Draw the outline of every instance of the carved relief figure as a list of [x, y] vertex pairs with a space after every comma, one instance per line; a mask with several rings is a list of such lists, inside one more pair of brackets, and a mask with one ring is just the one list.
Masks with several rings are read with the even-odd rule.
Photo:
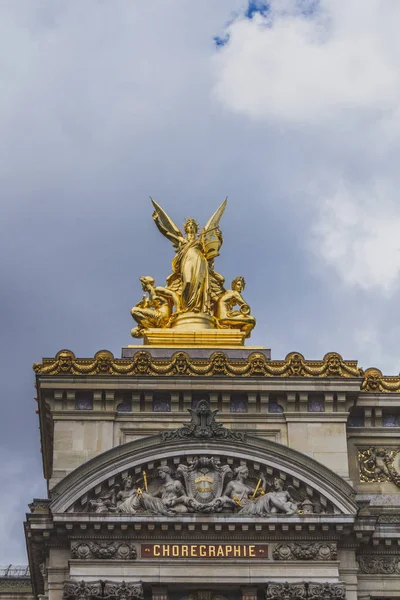
[[294, 499], [289, 491], [283, 489], [283, 483], [279, 478], [275, 478], [273, 482], [273, 490], [266, 493], [253, 500], [246, 503], [239, 513], [245, 515], [266, 516], [276, 513], [293, 514], [298, 510], [299, 503]]
[[245, 507], [250, 501], [250, 497], [255, 493], [256, 489], [246, 484], [249, 473], [247, 466], [243, 465], [238, 467], [234, 470], [235, 478], [227, 484], [223, 495], [226, 500], [226, 504], [236, 507], [238, 506]]
[[[233, 280], [231, 285], [232, 289], [225, 292], [218, 300], [217, 317], [220, 326], [226, 328], [238, 328], [245, 332], [248, 338], [251, 331], [254, 327], [256, 323], [255, 319], [250, 313], [250, 308], [245, 301], [241, 294], [245, 287], [245, 278], [240, 276]], [[233, 310], [235, 306], [239, 306], [241, 310]]]
[[127, 476], [125, 479], [123, 489], [118, 492], [116, 496], [116, 503], [117, 505], [115, 509], [110, 510], [116, 512], [123, 514], [135, 514], [141, 506], [141, 501], [140, 496], [138, 493], [138, 488], [134, 484], [133, 480], [131, 476]]
[[156, 492], [151, 495], [146, 493], [147, 506], [159, 512], [160, 501], [164, 507], [175, 513], [184, 513], [188, 511], [187, 507], [189, 499], [186, 494], [185, 488], [180, 481], [172, 478], [171, 469], [167, 466], [162, 466], [158, 468], [158, 476], [163, 482]]

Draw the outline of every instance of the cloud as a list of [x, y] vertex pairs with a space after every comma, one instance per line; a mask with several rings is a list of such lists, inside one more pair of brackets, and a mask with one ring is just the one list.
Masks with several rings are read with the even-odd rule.
[[346, 285], [380, 289], [384, 294], [394, 293], [400, 269], [399, 237], [400, 211], [398, 195], [400, 180], [397, 164], [399, 153], [398, 133], [400, 129], [400, 39], [394, 23], [400, 18], [400, 4], [394, 0], [383, 4], [374, 0], [345, 2], [322, 0], [315, 2], [273, 0], [266, 11], [264, 2], [259, 4], [261, 10], [252, 12], [251, 19], [245, 11], [229, 24], [225, 32], [227, 42], [219, 48], [214, 60], [215, 76], [214, 94], [221, 104], [231, 112], [249, 117], [261, 127], [281, 127], [281, 131], [305, 152], [304, 178], [310, 180], [304, 189], [303, 200], [311, 207], [310, 234], [315, 237], [310, 245], [316, 256], [336, 272]]
[[344, 282], [357, 285], [366, 290], [376, 287], [386, 293], [392, 293], [397, 286], [400, 273], [400, 214], [399, 207], [391, 204], [390, 200], [396, 197], [396, 190], [391, 189], [385, 182], [378, 183], [373, 189], [358, 188], [350, 189], [343, 183], [337, 187], [332, 196], [326, 197], [319, 214], [318, 220], [314, 227], [316, 238], [316, 251], [320, 253], [327, 263], [334, 266]]
[[392, 24], [400, 14], [400, 6], [394, 0], [388, 2], [392, 10], [383, 9], [380, 2], [355, 0], [350, 3], [339, 3], [334, 0], [321, 0], [310, 14], [299, 9], [305, 2], [273, 0], [268, 11], [256, 14], [250, 19], [244, 16], [233, 21], [228, 28], [229, 42], [219, 53], [216, 61], [218, 77], [215, 91], [219, 99], [232, 110], [271, 120], [277, 119], [298, 124], [320, 124], [322, 120], [331, 120], [353, 110], [365, 111], [369, 117], [377, 112], [386, 119], [388, 110], [398, 120], [400, 81], [398, 68], [400, 44], [396, 30]]

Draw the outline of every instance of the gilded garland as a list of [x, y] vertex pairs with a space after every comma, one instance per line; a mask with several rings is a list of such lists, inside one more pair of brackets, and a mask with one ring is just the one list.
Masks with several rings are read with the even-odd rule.
[[131, 359], [116, 359], [110, 351], [104, 350], [97, 352], [93, 359], [76, 358], [74, 353], [69, 350], [60, 350], [54, 358], [45, 358], [42, 363], [34, 363], [33, 368], [36, 373], [42, 375], [118, 375], [141, 376], [225, 376], [232, 377], [239, 376], [248, 377], [252, 376], [277, 377], [362, 377], [363, 373], [362, 369], [358, 368], [356, 361], [346, 361], [337, 353], [332, 352], [325, 355], [322, 361], [306, 361], [300, 353], [295, 352], [289, 353], [283, 361], [270, 361], [261, 352], [254, 352], [244, 359], [230, 359], [226, 353], [216, 351], [209, 358], [203, 359], [191, 358], [188, 353], [181, 351], [174, 353], [171, 358], [155, 358], [148, 352], [144, 350], [137, 351]]

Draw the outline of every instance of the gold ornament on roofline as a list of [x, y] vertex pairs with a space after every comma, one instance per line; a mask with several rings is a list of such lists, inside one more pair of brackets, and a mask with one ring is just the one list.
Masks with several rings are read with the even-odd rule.
[[44, 358], [42, 363], [34, 363], [33, 368], [36, 373], [42, 375], [115, 375], [142, 376], [182, 376], [273, 377], [333, 377], [346, 378], [363, 376], [363, 371], [357, 365], [357, 361], [345, 361], [338, 353], [332, 352], [325, 355], [322, 361], [306, 361], [301, 353], [293, 352], [288, 354], [284, 360], [268, 360], [261, 352], [252, 352], [244, 359], [231, 359], [226, 353], [219, 351], [213, 352], [209, 358], [191, 358], [187, 352], [177, 351], [169, 358], [153, 358], [149, 352], [142, 350], [137, 351], [131, 359], [116, 359], [110, 351], [104, 350], [97, 352], [94, 358], [76, 358], [74, 353], [69, 350], [60, 350], [54, 358]]
[[175, 256], [172, 261], [172, 272], [167, 278], [165, 286], [156, 286], [154, 277], [148, 276], [139, 277], [144, 294], [140, 302], [132, 308], [131, 315], [138, 325], [131, 330], [132, 337], [143, 337], [146, 344], [175, 345], [200, 345], [217, 346], [242, 345], [249, 336], [256, 323], [250, 308], [242, 296], [246, 281], [241, 276], [234, 279], [230, 290], [225, 289], [223, 276], [214, 270], [214, 260], [218, 255], [223, 242], [222, 233], [219, 228], [219, 222], [225, 210], [227, 199], [221, 204], [201, 231], [195, 219], [189, 217], [185, 222], [183, 234], [167, 214], [155, 201], [151, 200], [154, 207], [153, 219], [157, 227], [164, 237], [171, 241], [175, 251]]

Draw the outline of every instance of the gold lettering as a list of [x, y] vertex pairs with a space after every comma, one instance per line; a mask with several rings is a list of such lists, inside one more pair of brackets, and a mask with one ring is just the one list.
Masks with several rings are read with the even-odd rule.
[[255, 554], [255, 547], [256, 546], [253, 545], [249, 546], [249, 557], [253, 557], [257, 556]]
[[214, 545], [210, 545], [209, 548], [209, 557], [215, 557], [216, 553], [215, 555], [215, 547]]
[[179, 546], [177, 545], [173, 545], [172, 548], [172, 554], [174, 557], [178, 557], [179, 555]]
[[182, 545], [181, 548], [181, 556], [184, 557], [188, 557], [189, 555], [189, 547], [186, 545]]
[[234, 554], [235, 558], [236, 556], [240, 557], [241, 555], [241, 546], [235, 545], [234, 548]]
[[207, 556], [207, 550], [205, 545], [200, 545], [199, 548], [199, 553], [200, 557], [203, 557]]
[[247, 546], [243, 546], [243, 556], [246, 557], [247, 557]]
[[226, 556], [229, 556], [232, 552], [232, 547], [231, 545], [227, 545], [225, 548]]
[[158, 557], [159, 556], [161, 555], [160, 550], [160, 546], [159, 544], [155, 544], [153, 547], [153, 555]]
[[224, 550], [222, 546], [220, 544], [218, 547], [217, 553], [217, 557], [223, 557], [224, 555]]
[[197, 554], [197, 546], [195, 545], [191, 545], [190, 550], [191, 550], [190, 555], [191, 557], [195, 557], [199, 556]]
[[170, 549], [169, 545], [163, 545], [162, 550], [162, 556], [169, 556], [170, 554]]

